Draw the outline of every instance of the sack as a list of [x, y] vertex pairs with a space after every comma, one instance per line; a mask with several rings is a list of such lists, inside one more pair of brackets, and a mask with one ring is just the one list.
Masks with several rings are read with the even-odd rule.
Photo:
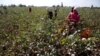
[[81, 33], [81, 38], [86, 38], [86, 39], [90, 37], [92, 34], [92, 30], [89, 28], [84, 29]]

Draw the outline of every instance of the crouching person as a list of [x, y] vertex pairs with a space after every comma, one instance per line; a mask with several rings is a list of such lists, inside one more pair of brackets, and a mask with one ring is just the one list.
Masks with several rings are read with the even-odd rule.
[[51, 19], [53, 18], [53, 12], [48, 10], [48, 18]]
[[67, 18], [68, 18], [69, 31], [69, 34], [68, 35], [72, 34], [76, 31], [74, 30], [78, 30], [77, 27], [80, 21], [80, 17], [77, 10], [76, 9], [75, 10], [73, 6], [71, 10], [71, 11], [68, 16]]

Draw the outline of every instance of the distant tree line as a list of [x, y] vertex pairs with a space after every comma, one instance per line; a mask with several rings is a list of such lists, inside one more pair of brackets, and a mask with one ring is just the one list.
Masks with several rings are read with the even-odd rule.
[[[11, 5], [8, 5], [8, 7], [28, 7], [25, 5], [24, 4], [19, 4], [19, 5], [11, 4]], [[61, 2], [61, 5], [57, 5], [57, 7], [63, 7], [63, 3]], [[4, 7], [5, 5], [3, 5], [1, 4], [0, 7]], [[29, 7], [33, 7], [33, 5], [30, 6]], [[52, 6], [55, 7], [55, 5]], [[7, 7], [7, 6], [6, 7]]]
[[[13, 4], [6, 6], [7, 5], [2, 5], [1, 3], [0, 7], [28, 7], [26, 5], [22, 4], [17, 5]], [[32, 5], [31, 6], [32, 8]]]

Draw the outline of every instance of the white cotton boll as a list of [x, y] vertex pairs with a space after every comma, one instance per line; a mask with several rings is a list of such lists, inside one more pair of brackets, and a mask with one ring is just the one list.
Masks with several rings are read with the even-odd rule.
[[43, 20], [45, 18], [40, 18]]
[[53, 52], [56, 50], [53, 48], [52, 51]]
[[32, 49], [32, 46], [30, 46], [29, 49]]
[[50, 56], [54, 55], [51, 53], [50, 53]]
[[75, 45], [75, 42], [74, 42], [70, 45]]
[[64, 29], [67, 31], [69, 29]]
[[76, 30], [73, 35], [74, 35], [78, 32]]
[[72, 53], [68, 52], [69, 55]]
[[87, 47], [87, 50], [91, 50], [91, 48], [89, 47]]
[[51, 34], [51, 37], [55, 35], [53, 34]]
[[30, 45], [34, 44], [32, 43], [34, 42], [30, 43]]
[[88, 38], [88, 40], [91, 40], [91, 38]]
[[47, 52], [45, 50], [45, 55], [47, 55]]
[[38, 53], [37, 56], [40, 56]]
[[64, 36], [66, 33], [64, 31], [62, 35]]
[[69, 49], [69, 51], [72, 51], [72, 49]]
[[75, 54], [71, 54], [71, 56], [75, 56]]
[[76, 31], [78, 32], [82, 31], [80, 30]]
[[68, 39], [69, 37], [70, 39], [74, 37], [74, 35], [69, 35]]
[[82, 38], [82, 41], [85, 41], [86, 39], [87, 38]]
[[50, 48], [51, 48], [50, 44], [49, 47]]

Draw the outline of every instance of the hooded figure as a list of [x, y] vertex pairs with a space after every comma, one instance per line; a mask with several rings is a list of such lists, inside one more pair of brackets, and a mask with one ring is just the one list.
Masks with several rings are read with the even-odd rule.
[[69, 21], [70, 22], [74, 22], [76, 24], [80, 21], [80, 17], [77, 11], [77, 10], [72, 8], [71, 12], [68, 17]]
[[80, 17], [77, 10], [73, 7], [72, 7], [71, 11], [68, 16], [68, 20], [69, 30], [69, 34], [73, 34], [77, 28], [78, 24], [80, 20]]

